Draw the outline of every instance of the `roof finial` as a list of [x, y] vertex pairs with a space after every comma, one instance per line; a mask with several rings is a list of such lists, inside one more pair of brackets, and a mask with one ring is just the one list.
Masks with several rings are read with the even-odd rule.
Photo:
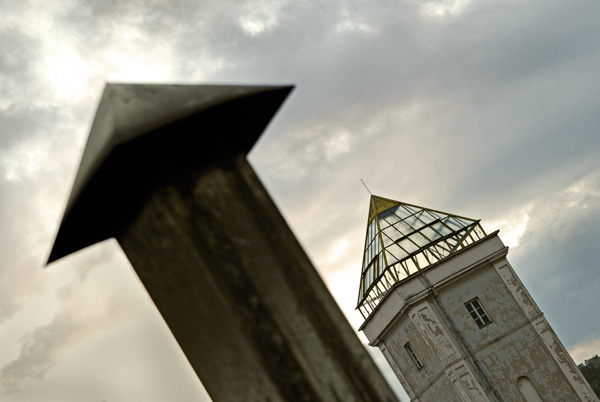
[[361, 178], [360, 180], [366, 189], [369, 193], [371, 196], [372, 194], [365, 183]]

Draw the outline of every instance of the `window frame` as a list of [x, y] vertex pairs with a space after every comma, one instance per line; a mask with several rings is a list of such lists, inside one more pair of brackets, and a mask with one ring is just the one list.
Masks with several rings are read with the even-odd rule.
[[424, 368], [424, 366], [419, 359], [414, 351], [414, 350], [410, 344], [410, 342], [407, 342], [404, 346], [405, 349], [413, 362], [413, 363], [417, 369], [419, 371]]
[[480, 329], [492, 323], [493, 321], [489, 314], [487, 312], [480, 300], [476, 297], [464, 303], [466, 309], [471, 318], [473, 319]]

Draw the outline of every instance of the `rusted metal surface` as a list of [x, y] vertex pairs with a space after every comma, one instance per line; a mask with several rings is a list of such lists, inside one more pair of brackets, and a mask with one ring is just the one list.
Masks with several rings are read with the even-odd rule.
[[[246, 160], [247, 146], [234, 145], [236, 140], [256, 139], [289, 90], [280, 88], [220, 105], [154, 129], [150, 133], [121, 144], [106, 156], [70, 207], [61, 227], [51, 260], [107, 237], [116, 237], [179, 344], [213, 400], [220, 401], [396, 401], [395, 397], [349, 325], [301, 247]], [[106, 207], [113, 209], [110, 213], [101, 212]]]

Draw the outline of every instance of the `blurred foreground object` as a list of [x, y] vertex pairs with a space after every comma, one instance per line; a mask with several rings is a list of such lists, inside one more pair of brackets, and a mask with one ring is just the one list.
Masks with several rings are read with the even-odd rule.
[[174, 85], [108, 85], [104, 91], [65, 213], [49, 258], [50, 262], [109, 237], [116, 238], [210, 396], [215, 401], [394, 401], [395, 397], [353, 331], [246, 159], [247, 154], [293, 87]]

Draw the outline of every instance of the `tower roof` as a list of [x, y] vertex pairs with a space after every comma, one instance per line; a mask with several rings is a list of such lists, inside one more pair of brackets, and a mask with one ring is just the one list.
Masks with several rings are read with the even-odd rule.
[[447, 258], [465, 247], [478, 241], [487, 235], [477, 220], [371, 195], [370, 204], [357, 307], [365, 319], [368, 317], [394, 284], [418, 271]]

